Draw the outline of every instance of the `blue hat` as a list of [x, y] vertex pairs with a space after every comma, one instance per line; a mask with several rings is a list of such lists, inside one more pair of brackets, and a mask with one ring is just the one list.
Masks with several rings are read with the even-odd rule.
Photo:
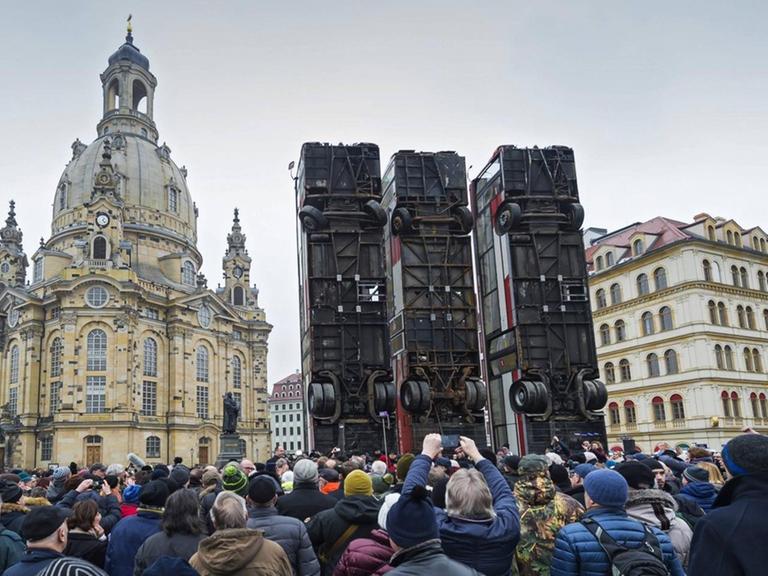
[[583, 479], [587, 477], [590, 473], [596, 471], [595, 465], [583, 463], [585, 464], [580, 464], [576, 466], [573, 470], [579, 477]]
[[598, 469], [589, 474], [584, 481], [585, 491], [592, 501], [601, 506], [615, 508], [623, 508], [628, 498], [628, 485], [626, 479], [616, 471], [604, 469]]
[[125, 487], [123, 491], [123, 502], [130, 504], [138, 504], [139, 500], [139, 494], [141, 490], [141, 486], [136, 484]]
[[410, 494], [403, 496], [392, 506], [387, 515], [386, 524], [388, 535], [393, 542], [402, 548], [408, 548], [439, 537], [439, 533], [434, 509], [428, 498], [426, 488], [417, 485]]

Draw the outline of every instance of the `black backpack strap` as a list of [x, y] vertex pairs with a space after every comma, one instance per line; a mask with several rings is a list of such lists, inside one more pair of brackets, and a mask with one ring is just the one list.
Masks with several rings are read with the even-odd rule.
[[612, 562], [615, 556], [620, 552], [627, 550], [627, 548], [618, 544], [598, 523], [590, 518], [581, 519], [581, 522], [595, 537], [607, 555], [610, 562]]
[[663, 552], [659, 541], [657, 537], [651, 528], [645, 524], [643, 524], [645, 536], [642, 546], [646, 547], [650, 552], [663, 561]]

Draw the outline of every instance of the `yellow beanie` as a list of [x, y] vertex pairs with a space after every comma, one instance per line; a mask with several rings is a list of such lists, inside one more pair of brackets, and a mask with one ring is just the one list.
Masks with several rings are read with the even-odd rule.
[[373, 493], [372, 482], [369, 476], [361, 470], [354, 470], [345, 477], [344, 484], [344, 496], [371, 496]]

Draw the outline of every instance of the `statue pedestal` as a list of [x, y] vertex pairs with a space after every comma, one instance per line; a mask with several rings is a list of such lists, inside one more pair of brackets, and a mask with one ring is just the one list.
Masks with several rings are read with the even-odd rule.
[[220, 451], [215, 462], [215, 466], [220, 469], [229, 462], [234, 460], [239, 463], [246, 455], [241, 452], [239, 439], [239, 434], [220, 434]]

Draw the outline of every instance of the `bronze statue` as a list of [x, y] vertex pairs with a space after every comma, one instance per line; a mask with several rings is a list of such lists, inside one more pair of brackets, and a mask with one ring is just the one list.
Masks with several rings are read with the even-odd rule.
[[240, 414], [240, 409], [231, 392], [227, 392], [224, 397], [224, 408], [223, 431], [226, 434], [235, 434], [237, 427], [237, 421]]

